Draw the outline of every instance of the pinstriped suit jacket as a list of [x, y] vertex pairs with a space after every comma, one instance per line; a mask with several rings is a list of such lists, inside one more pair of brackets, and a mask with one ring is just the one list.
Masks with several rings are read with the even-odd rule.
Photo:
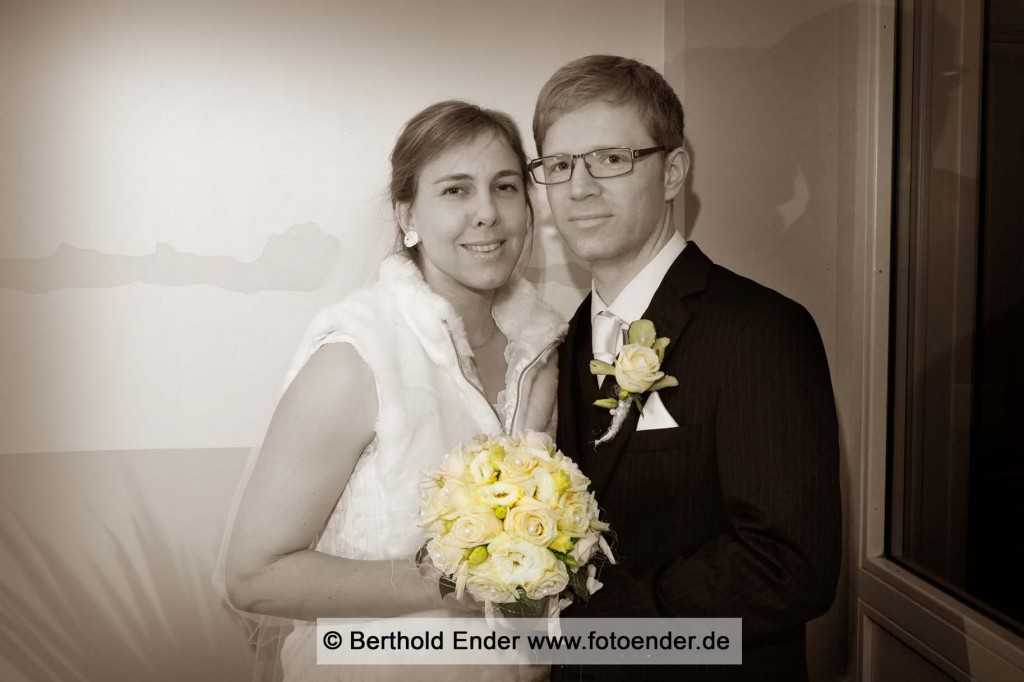
[[608, 427], [608, 413], [591, 404], [611, 391], [611, 381], [600, 391], [588, 367], [591, 356], [590, 297], [577, 310], [559, 355], [558, 444], [591, 478], [604, 516], [612, 525], [619, 565], [603, 567], [600, 578], [605, 585], [586, 606], [571, 606], [565, 617], [736, 617], [743, 618], [744, 666], [707, 666], [553, 669], [554, 679], [618, 679], [806, 680], [804, 623], [826, 611], [834, 599], [841, 557], [841, 512], [837, 420], [827, 360], [815, 322], [803, 307], [775, 292], [714, 264], [691, 241], [666, 275], [644, 318], [654, 321], [658, 334], [671, 339], [662, 369], [679, 380], [679, 387], [661, 390], [661, 399], [679, 427], [636, 432], [636, 409], [616, 439], [595, 449], [592, 441]]

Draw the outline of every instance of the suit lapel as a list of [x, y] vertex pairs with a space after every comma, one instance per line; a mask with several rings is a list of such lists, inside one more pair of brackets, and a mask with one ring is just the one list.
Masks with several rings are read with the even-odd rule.
[[[705, 289], [712, 262], [700, 251], [695, 242], [689, 242], [684, 250], [669, 269], [643, 317], [652, 321], [659, 337], [668, 337], [670, 341], [663, 364], [667, 362], [680, 345], [682, 336], [692, 317], [692, 313], [685, 303], [684, 299]], [[579, 444], [591, 457], [590, 476], [599, 500], [616, 472], [639, 421], [639, 413], [634, 404], [618, 436], [594, 449], [593, 438], [588, 442]], [[603, 421], [606, 429], [608, 420]], [[591, 406], [592, 410], [600, 410]]]
[[679, 341], [692, 316], [690, 309], [683, 300], [694, 294], [704, 291], [712, 263], [694, 242], [689, 242], [684, 250], [669, 269], [661, 285], [656, 292], [643, 318], [653, 321], [658, 337], [668, 337], [670, 341], [662, 364], [667, 363], [668, 359], [681, 345]]
[[590, 295], [588, 295], [570, 321], [568, 332], [560, 350], [558, 396], [558, 419], [557, 446], [583, 466], [581, 459], [586, 448], [586, 440], [581, 438], [584, 429], [588, 427], [587, 413], [581, 411], [581, 405], [585, 399], [585, 394], [581, 394], [580, 356], [588, 352], [581, 344], [581, 339], [590, 337], [589, 324]]

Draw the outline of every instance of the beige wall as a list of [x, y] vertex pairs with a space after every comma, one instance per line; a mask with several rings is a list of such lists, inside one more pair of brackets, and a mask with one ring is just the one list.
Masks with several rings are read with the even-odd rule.
[[[192, 543], [185, 579], [197, 591], [215, 552], [222, 515], [245, 451], [152, 452], [125, 466], [119, 459], [146, 448], [222, 448], [251, 445], [261, 437], [302, 326], [323, 301], [364, 281], [391, 231], [385, 197], [387, 153], [403, 120], [430, 101], [457, 96], [507, 110], [528, 130], [535, 93], [557, 65], [595, 49], [632, 56], [663, 69], [683, 99], [694, 165], [677, 222], [714, 260], [802, 302], [818, 322], [832, 366], [847, 469], [855, 468], [851, 430], [861, 400], [848, 332], [857, 326], [848, 291], [857, 274], [853, 260], [854, 5], [822, 0], [727, 0], [500, 2], [390, 0], [371, 3], [213, 3], [128, 5], [105, 0], [57, 10], [26, 2], [5, 5], [0, 17], [4, 62], [0, 81], [0, 301], [0, 454], [122, 449], [123, 453], [40, 458], [30, 472], [31, 455], [3, 459], [12, 505], [21, 511], [18, 547], [56, 545], [84, 595], [102, 594], [98, 575], [125, 577], [158, 554], [141, 539], [149, 532], [176, 546]], [[534, 271], [547, 298], [568, 314], [586, 281], [568, 262], [540, 196]], [[811, 664], [819, 679], [835, 678], [844, 670], [846, 591], [842, 586], [836, 608], [811, 629]], [[180, 587], [181, 574], [154, 573], [127, 603]], [[130, 490], [158, 490], [170, 480], [180, 489], [148, 505]], [[27, 611], [46, 613], [47, 603], [28, 601]], [[225, 623], [207, 614], [212, 632]], [[150, 528], [133, 523], [141, 509]]]
[[[861, 397], [860, 378], [850, 366], [849, 330], [856, 322], [850, 291], [854, 276], [854, 148], [856, 132], [854, 118], [857, 5], [830, 0], [790, 0], [767, 3], [750, 0], [687, 0], [666, 3], [665, 34], [665, 73], [683, 100], [693, 163], [683, 209], [677, 212], [677, 225], [715, 261], [780, 292], [804, 305], [815, 318], [828, 354], [839, 414], [844, 466], [843, 480], [847, 546], [853, 534], [849, 473], [856, 470], [855, 438]], [[837, 679], [846, 673], [848, 591], [845, 570], [833, 610], [809, 628], [809, 658], [813, 679]]]
[[[261, 439], [300, 333], [319, 305], [363, 283], [394, 232], [385, 198], [387, 157], [402, 122], [430, 102], [456, 96], [508, 111], [528, 133], [536, 93], [555, 67], [598, 47], [663, 67], [663, 1], [378, 0], [371, 2], [298, 2], [46, 3], [17, 0], [0, 4], [0, 444], [0, 680], [251, 679], [251, 654], [243, 631], [224, 609], [209, 582], [231, 497], [250, 446]], [[540, 197], [537, 247], [529, 274], [562, 312], [574, 310], [586, 282], [578, 268], [571, 269]]]
[[[103, 0], [84, 4], [4, 3], [0, 31], [4, 65], [0, 77], [0, 313], [0, 452], [66, 451], [247, 446], [261, 438], [288, 362], [305, 323], [324, 300], [362, 284], [393, 232], [386, 197], [387, 154], [403, 121], [430, 102], [457, 96], [509, 111], [528, 132], [536, 92], [554, 68], [597, 47], [663, 65], [663, 2], [654, 0], [628, 4], [587, 0], [514, 3], [472, 0], [257, 3], [238, 2], [136, 3]], [[563, 310], [574, 308], [579, 295], [549, 225], [542, 223], [533, 276], [544, 281], [545, 294]]]

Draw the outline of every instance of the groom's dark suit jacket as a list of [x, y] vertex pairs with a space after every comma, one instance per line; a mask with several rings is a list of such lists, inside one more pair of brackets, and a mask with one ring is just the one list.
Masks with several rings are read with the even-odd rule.
[[714, 264], [691, 241], [669, 270], [645, 315], [670, 342], [661, 368], [679, 380], [679, 387], [660, 390], [661, 400], [679, 427], [637, 432], [638, 414], [635, 407], [617, 438], [594, 449], [593, 441], [609, 426], [608, 412], [592, 406], [593, 400], [610, 395], [613, 376], [599, 389], [588, 368], [591, 352], [590, 296], [578, 308], [560, 352], [557, 443], [591, 479], [604, 519], [611, 523], [618, 566], [604, 565], [599, 576], [604, 585], [587, 606], [571, 606], [565, 617], [742, 617], [744, 666], [554, 667], [552, 679], [806, 680], [805, 622], [827, 611], [834, 599], [841, 557], [841, 515], [837, 421], [827, 360], [815, 322], [803, 307], [775, 292]]

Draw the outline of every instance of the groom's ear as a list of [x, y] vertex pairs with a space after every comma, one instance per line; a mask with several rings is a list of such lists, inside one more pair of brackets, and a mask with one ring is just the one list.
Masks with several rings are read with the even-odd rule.
[[678, 147], [669, 151], [666, 156], [664, 177], [665, 193], [664, 200], [669, 201], [674, 200], [681, 190], [690, 166], [690, 158], [684, 147]]

